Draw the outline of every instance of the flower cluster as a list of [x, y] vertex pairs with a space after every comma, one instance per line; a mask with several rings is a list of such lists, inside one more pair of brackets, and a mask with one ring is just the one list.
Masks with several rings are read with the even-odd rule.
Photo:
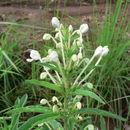
[[[83, 34], [85, 34], [89, 29], [88, 24], [81, 24], [79, 28], [79, 29], [74, 31], [74, 29], [72, 25], [69, 25], [68, 28], [64, 27], [65, 26], [61, 23], [60, 22], [57, 17], [53, 17], [51, 21], [52, 26], [54, 27], [56, 32], [55, 36], [51, 35], [52, 34], [45, 33], [43, 36], [43, 40], [52, 40], [54, 43], [54, 48], [48, 50], [48, 55], [45, 57], [41, 57], [41, 56], [38, 51], [34, 50], [31, 50], [30, 54], [30, 58], [27, 59], [28, 62], [36, 61], [40, 61], [42, 63], [51, 62], [51, 65], [56, 66], [57, 62], [59, 68], [59, 64], [63, 64], [63, 68], [69, 70], [75, 69], [75, 67], [79, 68], [83, 63], [87, 64], [85, 66], [75, 79], [73, 83], [71, 83], [73, 86], [78, 85], [78, 86], [82, 84], [89, 76], [94, 70], [93, 68], [82, 80], [80, 80], [85, 71], [90, 64], [94, 59], [95, 57], [99, 57], [99, 58], [95, 64], [96, 67], [100, 62], [102, 58], [102, 57], [107, 55], [109, 51], [108, 46], [100, 46], [96, 48], [94, 53], [91, 59], [89, 59], [84, 56], [85, 52], [84, 46], [83, 43]], [[50, 68], [44, 66], [44, 70], [40, 75], [40, 79], [45, 79], [48, 75], [52, 82], [56, 84], [62, 83], [62, 78], [60, 74], [56, 71], [55, 72], [55, 76], [49, 72]], [[87, 83], [82, 86], [86, 85], [92, 87], [90, 86], [92, 85], [87, 85], [89, 83]], [[56, 76], [56, 80], [55, 78]]]

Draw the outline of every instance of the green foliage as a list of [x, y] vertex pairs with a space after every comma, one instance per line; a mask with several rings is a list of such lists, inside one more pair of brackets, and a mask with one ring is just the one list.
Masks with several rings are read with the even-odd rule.
[[26, 80], [26, 82], [37, 85], [44, 87], [46, 87], [61, 93], [63, 92], [63, 88], [61, 86], [50, 83], [48, 82], [35, 80], [33, 79], [31, 80]]
[[72, 94], [77, 95], [88, 96], [96, 100], [101, 103], [105, 104], [103, 100], [98, 96], [94, 93], [90, 91], [81, 89], [77, 89], [73, 92], [72, 93]]

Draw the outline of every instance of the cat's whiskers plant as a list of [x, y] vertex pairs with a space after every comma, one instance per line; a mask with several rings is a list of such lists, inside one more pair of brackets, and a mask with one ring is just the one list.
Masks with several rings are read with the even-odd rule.
[[[51, 22], [53, 27], [54, 27], [56, 32], [55, 37], [54, 37], [50, 34], [45, 33], [43, 36], [43, 40], [51, 40], [54, 42], [55, 46], [53, 49], [49, 49], [48, 51], [48, 55], [42, 59], [38, 51], [34, 50], [31, 51], [30, 56], [33, 59], [27, 59], [27, 61], [31, 62], [35, 60], [39, 60], [42, 63], [50, 63], [56, 67], [60, 68], [59, 69], [59, 72], [55, 70], [54, 73], [49, 73], [49, 70], [44, 67], [43, 67], [45, 71], [40, 74], [40, 79], [45, 79], [47, 76], [48, 75], [53, 83], [57, 85], [59, 84], [63, 84], [62, 87], [64, 89], [64, 93], [63, 96], [64, 100], [63, 105], [60, 106], [61, 108], [55, 104], [52, 108], [53, 112], [58, 112], [63, 109], [65, 111], [65, 115], [69, 115], [70, 111], [77, 109], [81, 109], [81, 105], [82, 107], [80, 100], [79, 101], [74, 103], [74, 107], [68, 107], [68, 103], [71, 102], [67, 99], [71, 97], [72, 103], [74, 100], [72, 96], [70, 96], [70, 95], [75, 87], [77, 86], [81, 86], [82, 88], [83, 84], [81, 83], [85, 82], [85, 81], [94, 70], [95, 68], [93, 69], [82, 79], [81, 75], [82, 76], [90, 64], [91, 64], [95, 57], [99, 56], [99, 58], [96, 63], [95, 66], [96, 67], [99, 63], [103, 56], [107, 55], [107, 54], [109, 50], [107, 46], [104, 47], [100, 46], [96, 49], [92, 57], [88, 62], [86, 65], [78, 75], [75, 79], [71, 81], [69, 80], [68, 79], [67, 74], [71, 72], [69, 71], [76, 71], [74, 70], [79, 68], [78, 67], [79, 63], [81, 66], [81, 62], [87, 58], [82, 54], [86, 54], [83, 52], [85, 51], [83, 43], [83, 34], [87, 32], [89, 28], [87, 24], [81, 24], [79, 30], [73, 31], [73, 27], [70, 24], [68, 28], [65, 28], [63, 24], [61, 24], [59, 20], [55, 17], [53, 17]], [[74, 53], [70, 55], [69, 52], [73, 49], [75, 50]], [[79, 36], [73, 40], [71, 40], [74, 35], [75, 37], [75, 35]], [[55, 98], [58, 104], [59, 100], [55, 97], [56, 98], [53, 97], [52, 102]], [[68, 34], [66, 39], [65, 35], [66, 31]], [[60, 58], [60, 55], [59, 54], [63, 55]], [[55, 80], [55, 76], [57, 77]], [[48, 102], [46, 102], [49, 106]], [[44, 103], [43, 103], [41, 104], [46, 104]], [[34, 54], [35, 51], [35, 56]]]
[[[55, 121], [58, 125], [61, 130], [74, 130], [77, 122], [81, 121], [86, 120], [86, 117], [82, 116], [82, 114], [94, 114], [102, 116], [106, 116], [114, 118], [125, 121], [125, 119], [121, 117], [106, 111], [100, 109], [94, 108], [83, 108], [88, 104], [83, 104], [81, 100], [83, 96], [87, 96], [88, 103], [90, 98], [94, 99], [100, 103], [105, 104], [105, 102], [98, 95], [93, 92], [93, 84], [85, 80], [90, 76], [95, 69], [91, 69], [86, 76], [86, 71], [90, 64], [98, 57], [98, 58], [95, 64], [95, 68], [99, 64], [102, 58], [107, 55], [109, 50], [107, 46], [99, 46], [95, 51], [93, 55], [90, 60], [85, 56], [86, 52], [83, 43], [83, 35], [87, 32], [89, 28], [87, 24], [82, 24], [78, 30], [74, 31], [72, 25], [69, 25], [69, 27], [66, 27], [60, 23], [60, 22], [55, 16], [51, 22], [53, 27], [54, 27], [56, 32], [55, 36], [45, 33], [43, 37], [44, 40], [52, 40], [55, 46], [48, 50], [48, 54], [46, 56], [42, 57], [38, 51], [34, 50], [30, 50], [30, 58], [27, 59], [27, 62], [39, 61], [41, 63], [36, 63], [42, 66], [44, 71], [42, 71], [39, 77], [41, 81], [33, 79], [31, 80], [27, 80], [26, 82], [51, 89], [58, 92], [54, 94], [60, 93], [60, 97], [53, 96], [51, 101], [44, 98], [40, 101], [40, 105], [36, 105], [24, 107], [22, 106], [26, 103], [27, 96], [25, 96], [19, 101], [21, 104], [17, 107], [10, 111], [10, 113], [17, 112], [19, 113], [24, 112], [38, 112], [42, 113], [30, 118], [26, 121], [19, 127], [17, 126], [18, 130], [28, 130], [32, 128], [37, 126], [42, 127], [45, 125], [49, 127], [54, 125], [49, 121]], [[85, 124], [84, 128], [94, 128], [94, 126], [90, 124]], [[61, 119], [59, 122], [55, 119]], [[25, 102], [23, 104], [21, 102]]]

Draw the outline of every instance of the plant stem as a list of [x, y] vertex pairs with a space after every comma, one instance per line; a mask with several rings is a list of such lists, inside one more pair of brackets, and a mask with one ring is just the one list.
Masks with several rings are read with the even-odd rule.
[[74, 82], [73, 86], [76, 85], [79, 79], [84, 72], [93, 60], [95, 58], [94, 54], [88, 63], [83, 69]]

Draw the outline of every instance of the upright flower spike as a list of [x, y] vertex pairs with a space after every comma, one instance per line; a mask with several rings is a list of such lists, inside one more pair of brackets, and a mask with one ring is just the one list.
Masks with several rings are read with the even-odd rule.
[[105, 56], [108, 54], [109, 50], [108, 46], [104, 46], [102, 52], [103, 53], [100, 55]]
[[56, 51], [53, 51], [49, 54], [51, 55], [48, 55], [49, 60], [53, 62], [58, 62], [59, 60], [58, 55]]
[[53, 17], [51, 21], [53, 27], [55, 28], [59, 28], [60, 26], [60, 22], [57, 17]]
[[30, 53], [30, 58], [27, 59], [27, 62], [32, 62], [34, 60], [41, 60], [41, 57], [38, 51], [34, 50], [31, 50]]
[[88, 24], [81, 24], [79, 30], [81, 34], [82, 32], [82, 34], [87, 32], [89, 29]]

